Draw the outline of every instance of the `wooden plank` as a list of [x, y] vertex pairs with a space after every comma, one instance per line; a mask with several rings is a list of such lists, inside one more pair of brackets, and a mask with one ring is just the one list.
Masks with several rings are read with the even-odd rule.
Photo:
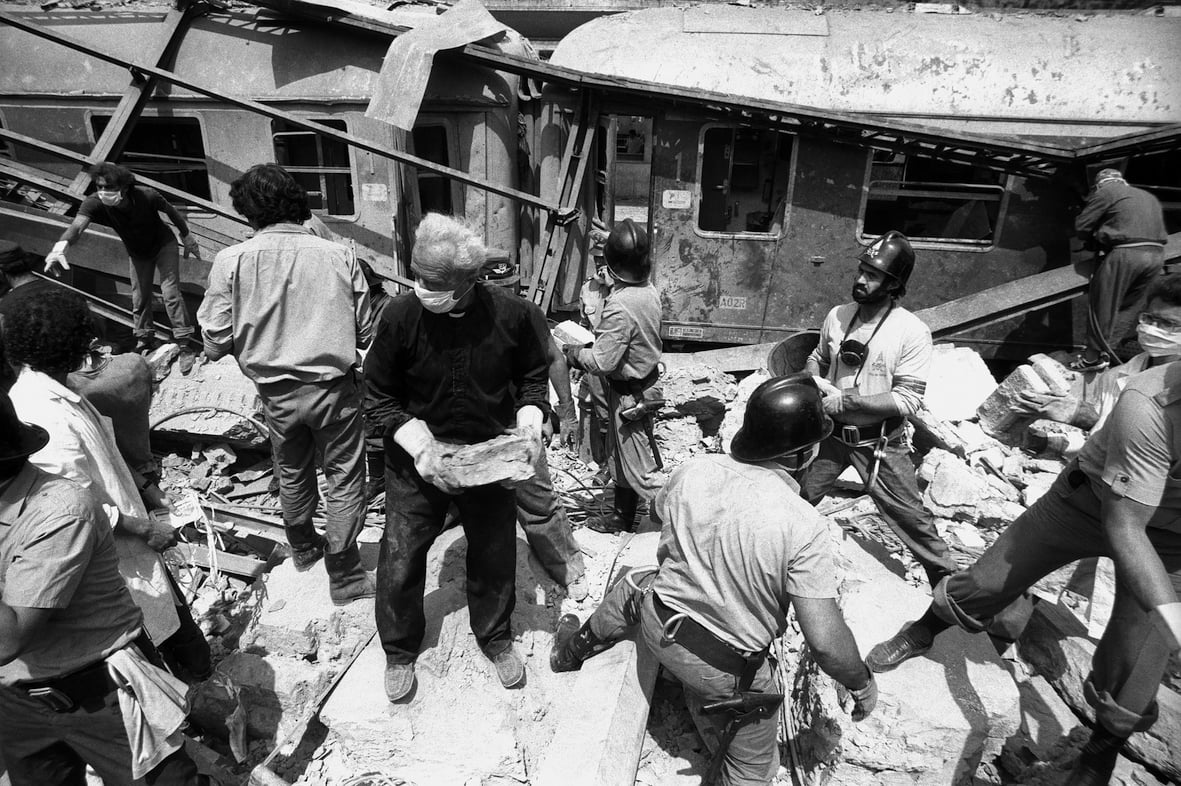
[[[247, 556], [232, 554], [215, 549], [215, 554], [218, 570], [223, 572], [253, 580], [267, 572], [268, 566], [266, 562]], [[207, 568], [213, 567], [208, 547], [193, 543], [180, 543], [175, 547], [185, 563]]]

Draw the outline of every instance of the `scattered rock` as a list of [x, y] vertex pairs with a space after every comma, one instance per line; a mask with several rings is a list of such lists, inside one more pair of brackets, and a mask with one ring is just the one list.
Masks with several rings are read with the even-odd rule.
[[1025, 510], [1017, 501], [1018, 493], [1015, 488], [996, 479], [981, 470], [969, 466], [957, 457], [943, 450], [933, 449], [925, 457], [919, 471], [919, 478], [927, 483], [923, 493], [924, 505], [937, 517], [985, 525], [1008, 524]]
[[530, 456], [531, 445], [527, 438], [515, 435], [505, 434], [483, 442], [471, 445], [443, 446], [440, 457], [444, 478], [455, 487], [468, 488], [508, 481], [522, 481], [534, 477], [533, 463]]

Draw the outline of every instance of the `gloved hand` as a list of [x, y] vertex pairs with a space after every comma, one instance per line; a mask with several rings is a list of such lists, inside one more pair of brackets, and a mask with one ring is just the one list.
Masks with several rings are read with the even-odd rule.
[[1158, 605], [1150, 614], [1150, 620], [1165, 639], [1173, 655], [1181, 654], [1181, 602], [1174, 603]]
[[840, 413], [844, 410], [844, 394], [838, 392], [831, 395], [826, 395], [822, 400], [822, 405], [825, 412], [830, 416], [834, 416]]
[[119, 520], [120, 528], [144, 540], [151, 549], [157, 552], [162, 552], [176, 545], [179, 539], [177, 530], [169, 522], [150, 517], [144, 518], [121, 514]]
[[180, 239], [184, 249], [183, 257], [187, 259], [191, 257], [197, 260], [201, 260], [200, 249], [197, 239], [191, 234], [186, 234]]
[[1041, 393], [1030, 391], [1022, 391], [1017, 394], [1014, 401], [1015, 409], [1026, 414], [1042, 417], [1061, 423], [1072, 424], [1078, 415], [1081, 403], [1078, 398], [1068, 395], [1057, 395], [1050, 393]]
[[867, 668], [868, 682], [860, 689], [845, 688], [853, 702], [851, 713], [851, 719], [855, 722], [860, 722], [870, 715], [876, 707], [878, 696], [878, 690], [874, 676]]
[[56, 277], [60, 275], [62, 271], [71, 269], [65, 254], [65, 252], [70, 244], [65, 240], [55, 243], [50, 253], [46, 255], [44, 272]]
[[560, 422], [560, 446], [577, 451], [580, 445], [580, 431], [575, 404], [572, 400], [568, 402], [560, 402], [557, 411]]
[[537, 407], [532, 405], [526, 405], [517, 410], [516, 417], [516, 427], [509, 432], [530, 439], [529, 457], [531, 462], [535, 462], [542, 451], [542, 444], [544, 417], [541, 410]]
[[812, 378], [816, 384], [822, 397], [826, 397], [836, 395], [840, 395], [841, 390], [834, 385], [825, 378], [814, 374]]
[[402, 447], [414, 460], [415, 469], [424, 480], [447, 493], [455, 493], [458, 489], [450, 484], [444, 474], [439, 443], [435, 439], [424, 421], [412, 419], [396, 430], [394, 436], [395, 443]]
[[573, 369], [583, 370], [583, 366], [578, 359], [579, 350], [583, 349], [583, 345], [577, 344], [565, 344], [562, 348], [562, 352], [566, 360], [568, 366]]
[[542, 442], [544, 446], [549, 446], [552, 442], [555, 431], [554, 421], [552, 417], [544, 420], [542, 425], [541, 436]]

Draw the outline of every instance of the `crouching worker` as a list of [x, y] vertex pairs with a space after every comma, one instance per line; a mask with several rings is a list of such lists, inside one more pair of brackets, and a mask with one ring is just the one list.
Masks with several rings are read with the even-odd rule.
[[853, 720], [866, 718], [876, 704], [876, 685], [838, 608], [832, 545], [824, 520], [800, 496], [794, 476], [815, 458], [819, 444], [833, 429], [815, 383], [804, 374], [771, 379], [754, 390], [729, 455], [701, 455], [677, 468], [657, 497], [656, 508], [663, 521], [656, 571], [635, 572], [617, 583], [581, 629], [571, 614], [560, 619], [550, 665], [557, 672], [579, 669], [584, 659], [611, 646], [636, 624], [661, 665], [683, 682], [690, 708], [733, 700], [754, 710], [731, 718], [726, 713], [702, 715], [701, 720], [719, 734], [720, 746], [714, 754], [721, 784], [768, 784], [778, 770], [776, 701], [765, 701], [777, 688], [767, 656], [772, 642], [785, 630], [789, 605], [794, 607], [798, 623], [821, 668], [850, 691], [854, 699]]
[[20, 422], [7, 395], [0, 394], [0, 619], [0, 753], [13, 786], [62, 786], [85, 783], [88, 764], [106, 784], [197, 784], [206, 782], [185, 752], [180, 728], [186, 715], [185, 686], [158, 667], [158, 656], [142, 631], [143, 619], [120, 574], [114, 539], [103, 512], [89, 492], [69, 480], [47, 474], [28, 462], [28, 456], [45, 448], [50, 435], [40, 427]]
[[[1091, 673], [1083, 684], [1086, 700], [1095, 708], [1096, 726], [1065, 786], [1101, 786], [1108, 783], [1121, 747], [1131, 733], [1151, 727], [1157, 718], [1156, 696], [1171, 653], [1181, 652], [1181, 472], [1181, 364], [1175, 361], [1132, 376], [1103, 427], [1092, 433], [1075, 460], [1066, 466], [1049, 491], [1013, 522], [970, 568], [951, 575], [935, 587], [933, 603], [924, 616], [870, 651], [867, 661], [873, 671], [884, 672], [928, 651], [939, 633], [955, 625], [976, 633], [985, 630], [995, 616], [1042, 577], [1071, 562], [1087, 557], [1110, 556], [1115, 564], [1117, 581], [1111, 618], [1094, 653]], [[1162, 308], [1161, 315], [1181, 319], [1181, 315]]]

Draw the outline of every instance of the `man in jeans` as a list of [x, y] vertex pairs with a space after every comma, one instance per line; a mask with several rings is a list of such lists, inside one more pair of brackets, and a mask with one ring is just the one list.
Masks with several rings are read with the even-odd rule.
[[[230, 187], [234, 206], [256, 230], [254, 238], [221, 251], [213, 263], [205, 298], [198, 312], [208, 358], [215, 360], [233, 352], [243, 373], [255, 382], [272, 435], [285, 527], [296, 569], [305, 570], [324, 556], [332, 601], [338, 606], [376, 594], [372, 577], [362, 568], [356, 540], [365, 518], [365, 467], [358, 349], [369, 346], [372, 324], [369, 289], [354, 253], [349, 248], [314, 236], [302, 223], [310, 216], [306, 192], [288, 172], [273, 163], [253, 166]], [[311, 523], [317, 505], [316, 452], [322, 452], [326, 483], [327, 539], [318, 534]]]

